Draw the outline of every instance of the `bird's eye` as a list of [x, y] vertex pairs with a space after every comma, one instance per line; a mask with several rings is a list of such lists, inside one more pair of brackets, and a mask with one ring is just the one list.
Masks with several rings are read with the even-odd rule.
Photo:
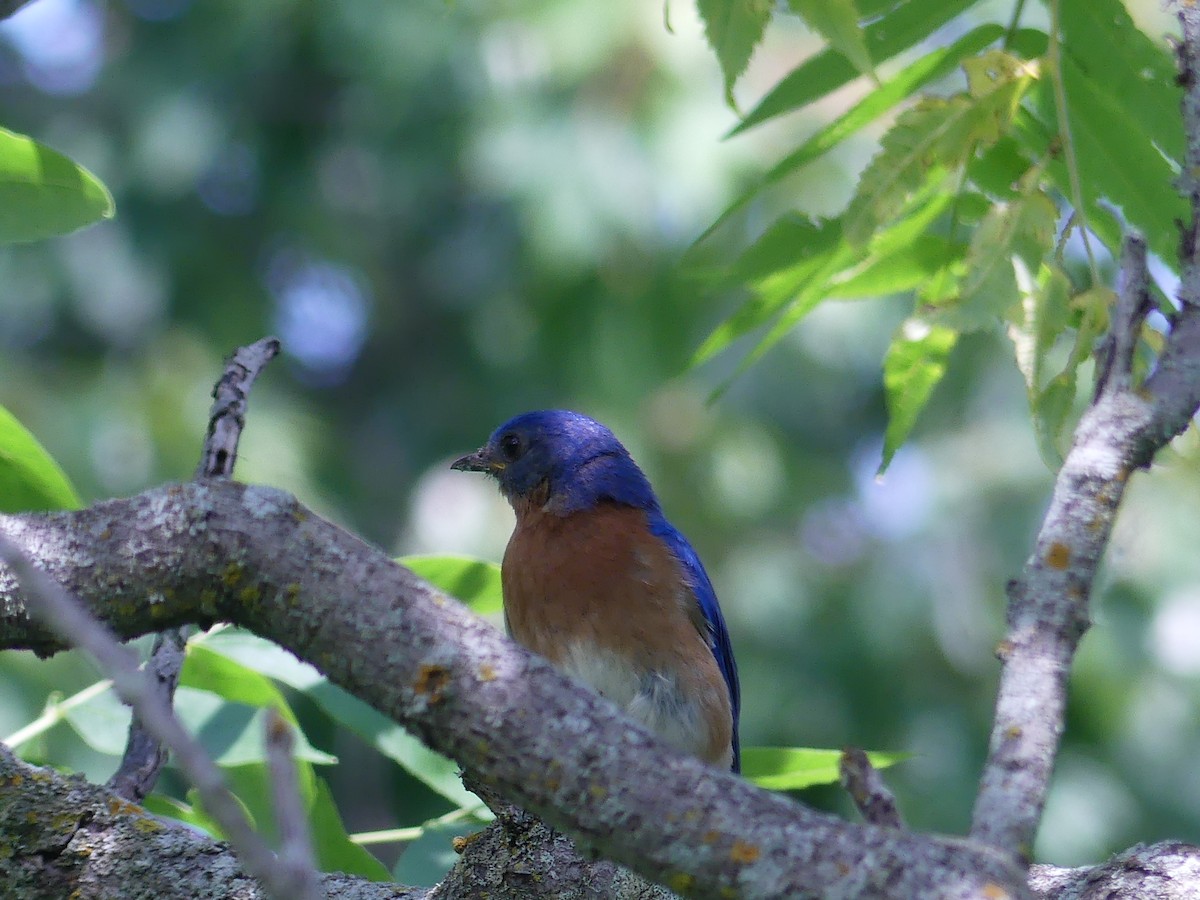
[[499, 446], [501, 454], [507, 462], [514, 462], [522, 453], [524, 449], [524, 443], [518, 434], [510, 433], [505, 435], [500, 439]]

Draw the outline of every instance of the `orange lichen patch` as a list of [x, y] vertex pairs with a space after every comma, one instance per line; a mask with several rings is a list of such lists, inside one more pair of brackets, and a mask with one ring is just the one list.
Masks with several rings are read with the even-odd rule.
[[240, 582], [244, 574], [244, 569], [239, 563], [230, 563], [222, 573], [222, 580], [226, 587], [232, 589]]
[[1018, 726], [1011, 726], [1005, 730], [1005, 737], [1014, 740], [1022, 736], [1022, 729]]
[[477, 676], [480, 681], [487, 682], [495, 680], [497, 676], [496, 670], [490, 663], [484, 663], [479, 667]]
[[113, 797], [108, 800], [108, 810], [110, 815], [144, 815], [144, 810], [139, 806], [119, 798]]
[[1008, 659], [1014, 649], [1014, 645], [1011, 641], [1005, 640], [1001, 640], [997, 645], [995, 649], [995, 655], [999, 660], [1004, 661]]
[[761, 856], [761, 850], [755, 845], [739, 840], [735, 840], [730, 851], [730, 858], [733, 862], [741, 864], [747, 864], [755, 862]]
[[720, 838], [720, 832], [713, 830], [707, 830], [702, 837], [702, 841], [707, 844], [713, 844]]
[[1070, 563], [1070, 548], [1066, 545], [1060, 542], [1054, 542], [1050, 547], [1046, 555], [1046, 563], [1052, 568], [1060, 570], [1066, 569]]
[[481, 831], [463, 836], [457, 836], [452, 839], [452, 848], [457, 854], [461, 854], [476, 840], [484, 833]]
[[849, 875], [852, 871], [851, 867], [847, 864], [839, 861], [836, 865], [838, 870], [839, 874], [844, 877]]
[[982, 896], [988, 900], [1007, 900], [1010, 896], [1009, 892], [999, 885], [989, 882], [982, 888]]
[[690, 890], [694, 885], [695, 880], [693, 876], [687, 873], [679, 872], [668, 877], [668, 885], [675, 893], [684, 893]]
[[441, 701], [445, 690], [450, 680], [449, 672], [444, 666], [433, 664], [425, 664], [420, 667], [418, 678], [414, 687], [417, 692], [428, 696], [431, 703], [437, 703]]
[[154, 819], [148, 816], [140, 816], [134, 823], [134, 830], [144, 833], [151, 833], [161, 831], [165, 828], [163, 825]]

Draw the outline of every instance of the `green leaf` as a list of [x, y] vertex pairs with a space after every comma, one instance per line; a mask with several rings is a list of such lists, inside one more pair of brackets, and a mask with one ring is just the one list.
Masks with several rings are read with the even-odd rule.
[[912, 290], [925, 283], [936, 273], [964, 257], [966, 246], [963, 242], [947, 238], [937, 234], [925, 233], [916, 236], [907, 247], [882, 255], [872, 254], [859, 266], [832, 280], [827, 293], [830, 298], [850, 299], [878, 297]]
[[801, 216], [790, 214], [778, 220], [732, 265], [731, 272], [737, 279], [756, 282], [756, 292], [735, 314], [718, 325], [697, 350], [691, 362], [693, 366], [701, 364], [726, 348], [734, 341], [764, 324], [774, 317], [805, 283], [810, 282], [815, 272], [826, 266], [840, 245], [841, 233], [840, 221], [832, 220], [819, 224]]
[[18, 512], [79, 508], [80, 501], [73, 487], [60, 467], [28, 430], [4, 407], [0, 405], [0, 512], [14, 513]]
[[1022, 286], [1020, 316], [1010, 324], [1008, 332], [1014, 348], [1017, 365], [1025, 380], [1031, 401], [1043, 387], [1045, 366], [1048, 354], [1068, 324], [1070, 309], [1070, 281], [1060, 268], [1043, 265], [1036, 282]]
[[199, 807], [159, 793], [153, 793], [146, 797], [142, 805], [145, 809], [153, 814], [183, 822], [201, 831], [218, 840], [224, 837], [218, 823], [213, 820]]
[[303, 692], [337, 722], [357, 734], [385, 756], [398, 763], [416, 778], [461, 808], [478, 806], [478, 800], [461, 785], [456, 763], [430, 750], [398, 725], [366, 704], [329, 682], [316, 669], [279, 647], [252, 634], [235, 629], [225, 629], [202, 638], [205, 646], [246, 666]]
[[67, 233], [113, 215], [115, 206], [108, 190], [94, 175], [65, 156], [25, 136], [0, 128], [0, 243], [28, 242]]
[[853, 243], [863, 243], [884, 224], [892, 220], [917, 188], [927, 183], [933, 173], [950, 173], [965, 164], [980, 147], [989, 146], [1003, 135], [1016, 110], [1019, 99], [1032, 79], [1015, 65], [1009, 69], [1006, 55], [993, 51], [981, 59], [967, 61], [973, 92], [945, 98], [928, 97], [901, 115], [883, 139], [881, 149], [862, 174], [857, 191], [844, 216], [847, 239]]
[[[749, 747], [742, 750], [742, 773], [747, 779], [764, 788], [777, 791], [796, 790], [823, 784], [837, 783], [840, 777], [839, 764], [842, 754], [840, 750], [775, 747]], [[884, 752], [874, 751], [867, 754], [872, 766], [881, 770], [910, 757], [907, 753]]]
[[823, 155], [867, 125], [875, 121], [928, 84], [949, 74], [966, 58], [978, 52], [1001, 36], [1003, 30], [999, 25], [990, 24], [974, 29], [947, 47], [934, 49], [922, 56], [876, 88], [844, 114], [818, 131], [775, 165], [752, 187], [731, 203], [696, 242], [700, 243], [762, 190]]
[[[1187, 205], [1174, 188], [1175, 165], [1164, 158], [1160, 147], [1133, 123], [1140, 120], [1133, 104], [1119, 93], [1124, 82], [1098, 83], [1091, 74], [1082, 70], [1069, 55], [1063, 58], [1063, 77], [1074, 149], [1089, 227], [1100, 233], [1114, 253], [1119, 252], [1120, 228], [1114, 227], [1105, 235], [1100, 222], [1110, 217], [1109, 206], [1116, 205], [1130, 224], [1142, 231], [1152, 250], [1165, 260], [1174, 260], [1179, 239], [1174, 221], [1186, 219]], [[1066, 168], [1059, 154], [1046, 169], [1065, 196], [1071, 196]]]
[[727, 99], [733, 106], [732, 89], [738, 77], [745, 71], [754, 49], [760, 41], [772, 11], [772, 3], [768, 0], [697, 0], [698, 9], [705, 26], [707, 40], [717, 56], [723, 72]]
[[[831, 48], [808, 59], [784, 78], [743, 120], [730, 134], [737, 134], [773, 117], [798, 109], [840, 88], [860, 74], [847, 57]], [[875, 65], [926, 39], [932, 32], [974, 4], [978, 0], [913, 0], [895, 4], [894, 10], [866, 27], [864, 37], [870, 58]], [[870, 17], [874, 13], [861, 3], [863, 15]]]
[[866, 42], [864, 33], [859, 24], [860, 17], [853, 0], [789, 0], [790, 8], [802, 17], [809, 27], [821, 34], [833, 49], [840, 53], [862, 74], [875, 79], [874, 66]]
[[[266, 708], [231, 702], [215, 694], [181, 685], [176, 693], [176, 711], [183, 724], [196, 736], [211, 758], [221, 767], [234, 767], [262, 763], [267, 757], [265, 744]], [[301, 731], [296, 729], [294, 755], [296, 759], [326, 765], [337, 763], [337, 758], [314, 748]]]
[[1056, 471], [1062, 464], [1063, 456], [1059, 444], [1064, 428], [1073, 411], [1077, 388], [1077, 368], [1069, 367], [1049, 382], [1045, 388], [1032, 397], [1031, 406], [1036, 441], [1042, 458], [1051, 469]]
[[381, 882], [390, 880], [390, 872], [376, 857], [350, 839], [325, 779], [316, 776], [314, 796], [308, 808], [308, 816], [313, 843], [319, 869], [324, 872], [341, 872], [362, 877], [372, 881]]
[[502, 591], [500, 567], [493, 562], [464, 557], [442, 555], [438, 556], [412, 556], [399, 558], [397, 562], [413, 571], [418, 576], [466, 604], [477, 614], [484, 615], [499, 613], [502, 609]]
[[1054, 202], [1040, 190], [1033, 190], [1014, 201], [996, 204], [973, 233], [966, 261], [966, 274], [956, 301], [948, 310], [950, 315], [939, 320], [965, 331], [994, 324], [1000, 316], [1020, 302], [1016, 265], [1023, 265], [1025, 272], [1036, 273], [1041, 263], [1055, 248], [1057, 210]]
[[944, 375], [950, 354], [959, 335], [952, 329], [913, 318], [906, 321], [888, 349], [884, 362], [884, 385], [888, 417], [880, 473], [886, 469], [899, 446], [904, 442], [937, 384]]

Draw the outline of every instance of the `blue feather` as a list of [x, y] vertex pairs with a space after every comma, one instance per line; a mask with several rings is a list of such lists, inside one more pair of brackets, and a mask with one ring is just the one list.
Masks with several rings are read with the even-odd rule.
[[740, 684], [727, 628], [711, 582], [697, 554], [685, 537], [658, 511], [648, 515], [651, 532], [665, 542], [681, 564], [709, 630], [708, 642], [729, 691], [733, 720], [733, 772], [740, 772], [740, 746], [738, 732], [740, 709]]

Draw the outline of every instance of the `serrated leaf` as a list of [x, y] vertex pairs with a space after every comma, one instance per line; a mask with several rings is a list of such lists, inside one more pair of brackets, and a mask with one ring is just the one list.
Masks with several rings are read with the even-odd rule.
[[[858, 71], [844, 55], [831, 48], [808, 59], [790, 73], [768, 93], [730, 134], [737, 134], [773, 117], [801, 108], [843, 86], [858, 75]], [[894, 8], [865, 28], [864, 38], [870, 59], [877, 65], [927, 38], [938, 28], [974, 4], [978, 0], [913, 0], [895, 4]], [[863, 14], [869, 18], [876, 15], [865, 2], [861, 6]]]
[[[999, 77], [989, 83], [991, 88], [976, 95], [961, 94], [946, 98], [926, 98], [900, 116], [881, 142], [881, 149], [862, 174], [855, 197], [851, 201], [844, 217], [845, 236], [851, 243], [863, 243], [882, 225], [892, 220], [914, 190], [926, 183], [932, 172], [952, 172], [965, 164], [979, 148], [989, 146], [1001, 137], [1016, 110], [1018, 101], [1032, 79], [1028, 73], [1006, 81]], [[994, 66], [986, 71], [999, 74]]]
[[734, 341], [764, 324], [774, 317], [805, 283], [810, 282], [814, 274], [826, 266], [840, 244], [841, 229], [839, 220], [830, 220], [819, 224], [791, 213], [776, 222], [730, 268], [738, 279], [755, 282], [756, 292], [735, 314], [718, 325], [697, 350], [691, 362], [693, 366], [701, 364], [726, 348]]
[[956, 302], [945, 310], [949, 313], [943, 320], [962, 331], [971, 330], [993, 324], [1002, 314], [1020, 302], [1015, 265], [1018, 261], [1030, 272], [1037, 272], [1042, 261], [1054, 248], [1057, 210], [1052, 200], [1040, 191], [1034, 190], [1010, 202], [996, 204], [973, 233], [966, 259], [966, 273]]
[[772, 3], [768, 0], [697, 0], [697, 7], [704, 23], [707, 40], [717, 56], [723, 72], [727, 100], [733, 105], [732, 89], [735, 82], [745, 70], [755, 48], [761, 39], [772, 12]]
[[881, 256], [870, 255], [863, 264], [831, 281], [828, 290], [829, 298], [854, 299], [868, 297], [879, 297], [911, 290], [925, 283], [936, 273], [962, 258], [966, 250], [965, 243], [935, 234], [917, 235], [906, 248]]
[[[823, 784], [838, 783], [840, 776], [839, 765], [842, 754], [840, 750], [777, 747], [749, 747], [742, 750], [742, 774], [749, 780], [766, 789], [779, 791], [800, 789]], [[869, 760], [876, 769], [885, 768], [909, 758], [910, 754], [874, 751], [867, 754]]]
[[776, 164], [753, 186], [731, 203], [697, 241], [701, 242], [762, 190], [831, 150], [842, 142], [881, 117], [922, 88], [952, 72], [963, 60], [999, 38], [1004, 31], [999, 25], [990, 24], [976, 28], [947, 47], [932, 49], [872, 91], [839, 118], [822, 128]]
[[945, 373], [949, 357], [957, 341], [958, 333], [949, 328], [913, 318], [904, 323], [887, 351], [884, 362], [884, 384], [888, 418], [879, 473], [885, 471], [896, 451], [906, 439], [934, 389]]
[[10, 513], [79, 508], [79, 498], [64, 472], [30, 432], [6, 409], [0, 405], [0, 512]]
[[790, 8], [803, 18], [810, 28], [822, 35], [832, 48], [846, 58], [861, 74], [875, 78], [874, 66], [866, 42], [863, 30], [859, 25], [860, 17], [853, 0], [789, 0]]
[[25, 136], [0, 128], [0, 243], [29, 242], [67, 233], [113, 215], [114, 206], [111, 194], [97, 177], [65, 156]]
[[469, 606], [478, 615], [498, 614], [502, 609], [502, 591], [500, 567], [492, 562], [471, 558], [446, 555], [436, 556], [412, 556], [399, 558], [397, 562], [408, 568], [420, 577]]

